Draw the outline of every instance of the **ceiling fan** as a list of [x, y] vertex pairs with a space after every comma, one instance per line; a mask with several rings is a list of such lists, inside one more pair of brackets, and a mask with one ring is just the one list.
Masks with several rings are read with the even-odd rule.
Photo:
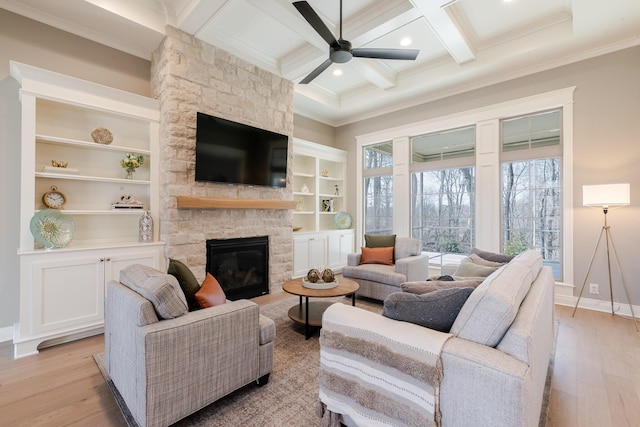
[[315, 11], [312, 8], [307, 1], [297, 1], [292, 3], [299, 12], [316, 31], [330, 46], [329, 58], [322, 63], [308, 75], [300, 81], [300, 84], [308, 84], [319, 75], [333, 63], [345, 63], [349, 61], [354, 57], [381, 59], [408, 60], [415, 60], [420, 50], [412, 49], [393, 49], [371, 48], [352, 48], [352, 44], [348, 41], [342, 38], [342, 0], [340, 0], [340, 36], [337, 40]]

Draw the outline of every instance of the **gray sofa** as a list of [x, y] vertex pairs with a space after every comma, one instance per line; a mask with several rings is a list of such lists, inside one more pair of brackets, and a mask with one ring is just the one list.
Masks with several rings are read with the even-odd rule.
[[402, 322], [343, 304], [334, 304], [324, 314], [321, 335], [320, 414], [330, 426], [342, 422], [347, 425], [441, 425], [445, 427], [474, 426], [533, 427], [538, 425], [548, 367], [554, 341], [553, 304], [554, 281], [550, 267], [543, 267], [540, 255], [533, 251], [526, 251], [496, 271], [475, 288], [462, 307], [449, 333], [440, 332], [408, 322]]
[[105, 369], [140, 427], [168, 426], [239, 388], [254, 381], [260, 385], [266, 383], [273, 364], [273, 341], [275, 337], [275, 323], [271, 320], [259, 314], [259, 306], [248, 300], [228, 301], [221, 305], [190, 312], [186, 312], [186, 301], [175, 278], [144, 266], [131, 266], [121, 272], [120, 282], [110, 281], [107, 285], [107, 295], [105, 305]]
[[361, 253], [348, 254], [347, 265], [342, 268], [343, 277], [356, 281], [360, 287], [356, 294], [379, 300], [383, 300], [392, 293], [400, 291], [402, 282], [425, 280], [428, 276], [428, 256], [421, 253], [421, 243], [419, 239], [415, 239], [403, 237], [397, 237], [395, 245], [395, 265], [369, 264], [360, 264]]

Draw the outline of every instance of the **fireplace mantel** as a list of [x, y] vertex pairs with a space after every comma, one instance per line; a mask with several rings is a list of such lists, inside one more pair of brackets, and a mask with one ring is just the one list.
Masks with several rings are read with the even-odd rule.
[[287, 210], [295, 208], [296, 202], [288, 200], [266, 199], [250, 199], [228, 198], [218, 198], [189, 196], [177, 196], [177, 209], [262, 209]]

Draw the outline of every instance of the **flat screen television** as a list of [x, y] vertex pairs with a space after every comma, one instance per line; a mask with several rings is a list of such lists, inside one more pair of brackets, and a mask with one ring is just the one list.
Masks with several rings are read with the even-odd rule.
[[240, 184], [259, 186], [286, 187], [286, 181], [288, 150], [288, 136], [198, 112], [197, 117], [195, 169], [195, 180], [199, 181]]

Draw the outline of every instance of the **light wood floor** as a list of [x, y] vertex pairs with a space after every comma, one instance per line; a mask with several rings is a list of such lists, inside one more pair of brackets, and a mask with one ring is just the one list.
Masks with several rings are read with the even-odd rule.
[[[630, 320], [603, 313], [581, 310], [572, 318], [570, 308], [557, 306], [555, 315], [559, 325], [548, 427], [581, 427], [588, 426], [607, 427], [640, 426], [640, 334], [636, 333]], [[10, 343], [0, 344], [0, 426], [125, 426], [124, 421], [92, 358], [92, 354], [103, 351], [103, 337], [100, 335], [42, 350], [38, 355], [12, 360]], [[282, 293], [269, 295], [254, 300], [260, 304], [265, 304], [288, 296]]]

